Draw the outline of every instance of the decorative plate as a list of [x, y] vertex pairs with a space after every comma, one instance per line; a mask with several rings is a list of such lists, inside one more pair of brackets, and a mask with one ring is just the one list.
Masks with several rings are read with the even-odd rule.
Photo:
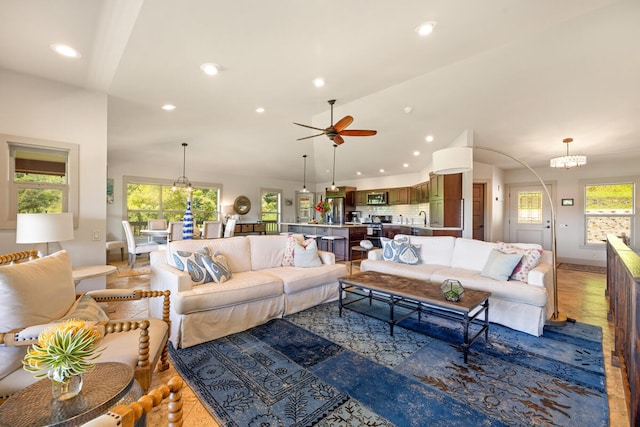
[[251, 203], [249, 199], [245, 196], [238, 196], [235, 200], [233, 205], [235, 213], [239, 214], [240, 215], [244, 215], [248, 213], [250, 211], [251, 207]]

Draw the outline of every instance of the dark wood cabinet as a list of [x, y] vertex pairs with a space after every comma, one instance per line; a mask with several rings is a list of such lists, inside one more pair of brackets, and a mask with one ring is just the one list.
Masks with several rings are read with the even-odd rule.
[[432, 174], [430, 178], [430, 227], [462, 227], [462, 174], [440, 175], [436, 175]]
[[429, 182], [424, 182], [413, 186], [409, 188], [410, 194], [410, 204], [429, 203], [429, 188], [430, 186]]
[[388, 204], [391, 205], [405, 204], [409, 204], [409, 187], [399, 187], [397, 188], [392, 188], [385, 190], [388, 194]]
[[363, 206], [367, 205], [367, 195], [368, 191], [364, 191], [360, 190], [361, 191], [355, 191], [354, 194], [354, 205], [359, 206]]

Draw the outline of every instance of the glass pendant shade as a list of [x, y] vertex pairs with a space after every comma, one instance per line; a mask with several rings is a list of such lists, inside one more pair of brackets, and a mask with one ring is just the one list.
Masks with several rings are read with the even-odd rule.
[[186, 176], [186, 147], [189, 145], [186, 143], [182, 143], [183, 149], [183, 171], [182, 175], [173, 182], [172, 190], [175, 191], [179, 188], [185, 188], [190, 194], [193, 190], [192, 185], [189, 180]]
[[568, 169], [585, 165], [587, 162], [586, 156], [582, 155], [569, 155], [569, 143], [574, 140], [571, 138], [566, 138], [562, 141], [566, 144], [566, 155], [557, 157], [550, 160], [550, 167], [555, 168], [561, 168]]

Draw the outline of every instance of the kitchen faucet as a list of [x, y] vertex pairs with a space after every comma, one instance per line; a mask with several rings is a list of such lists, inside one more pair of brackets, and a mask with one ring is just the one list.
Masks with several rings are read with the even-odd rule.
[[426, 212], [424, 211], [420, 211], [418, 215], [424, 214], [424, 224], [426, 227], [427, 223], [427, 219]]

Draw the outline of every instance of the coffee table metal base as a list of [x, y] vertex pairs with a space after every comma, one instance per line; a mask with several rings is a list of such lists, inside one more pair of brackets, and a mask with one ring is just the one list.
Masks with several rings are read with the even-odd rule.
[[[339, 316], [342, 317], [342, 309], [346, 308], [359, 313], [385, 322], [390, 325], [390, 335], [393, 336], [394, 326], [417, 312], [419, 321], [422, 321], [422, 313], [459, 322], [463, 325], [463, 341], [462, 346], [464, 360], [467, 364], [469, 348], [482, 334], [488, 342], [489, 324], [489, 293], [485, 293], [473, 307], [462, 307], [458, 309], [450, 303], [442, 304], [439, 300], [427, 298], [421, 299], [395, 294], [391, 288], [383, 290], [372, 290], [364, 285], [357, 285], [348, 279], [352, 276], [339, 280]], [[363, 304], [371, 306], [375, 300], [389, 305], [388, 316], [382, 316], [375, 312], [363, 308]], [[470, 338], [470, 328], [472, 324], [480, 327]], [[484, 319], [479, 318], [484, 313]]]

